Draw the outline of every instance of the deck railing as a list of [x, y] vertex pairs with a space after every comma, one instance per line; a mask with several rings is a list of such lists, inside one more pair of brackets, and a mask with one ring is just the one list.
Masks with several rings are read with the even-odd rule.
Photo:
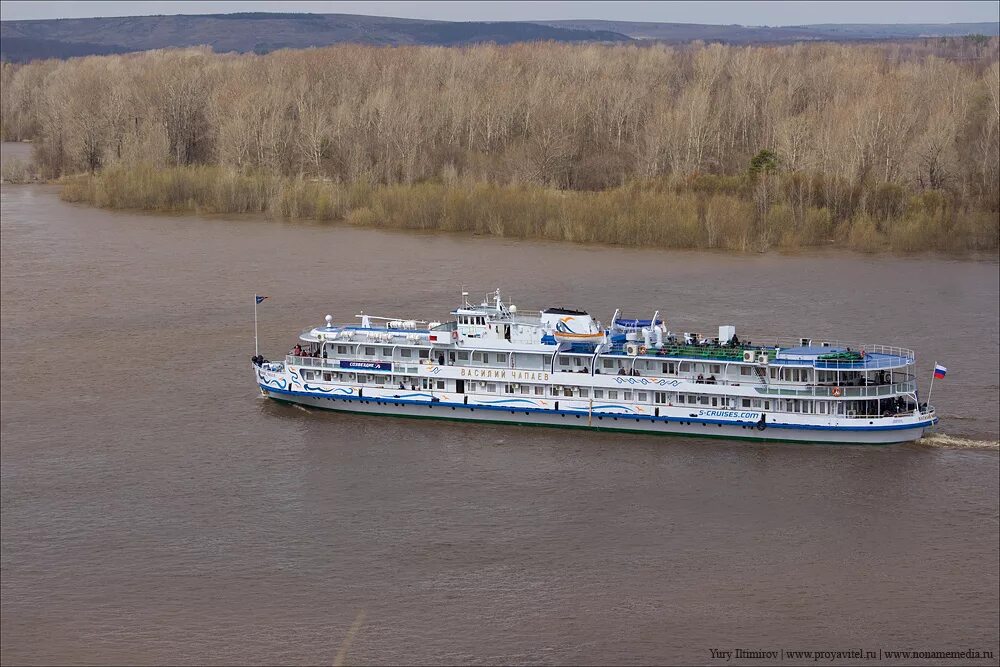
[[[802, 365], [803, 360], [781, 360], [773, 357], [778, 352], [800, 346], [801, 341], [774, 339], [761, 344], [731, 346], [666, 343], [660, 348], [651, 348], [638, 358], [660, 358], [665, 357], [695, 360], [716, 360], [724, 362], [742, 361], [744, 352], [769, 352], [773, 356], [768, 362], [779, 365], [786, 364]], [[889, 367], [898, 365], [897, 357], [911, 362], [915, 357], [914, 351], [904, 348], [877, 344], [869, 345], [836, 341], [821, 341], [829, 343], [831, 348], [849, 348], [854, 352], [866, 351], [866, 359], [818, 359], [812, 360], [816, 368], [827, 369], [867, 369]], [[636, 356], [627, 354], [623, 343], [615, 343], [608, 352], [614, 355]], [[641, 345], [641, 340], [634, 343]], [[814, 343], [813, 347], [820, 347]]]
[[330, 359], [306, 356], [287, 355], [286, 360], [288, 364], [318, 368], [340, 369], [340, 359]]
[[[918, 384], [913, 380], [888, 384], [860, 386], [808, 385], [771, 380], [766, 385], [755, 382], [753, 378], [734, 380], [717, 379], [713, 381], [705, 379], [699, 383], [695, 374], [687, 375], [669, 376], [707, 386], [742, 386], [753, 387], [758, 394], [777, 397], [869, 398], [876, 398], [915, 392]], [[364, 368], [341, 368], [339, 359], [330, 359], [302, 356], [289, 355], [285, 358], [288, 364], [333, 371], [366, 372]], [[418, 375], [420, 363], [393, 361], [392, 366], [392, 373], [398, 375]], [[477, 364], [473, 368], [482, 368], [509, 369], [509, 366], [493, 364]], [[557, 368], [557, 372], [576, 374], [568, 368]], [[613, 377], [618, 373], [609, 372], [601, 375]]]
[[835, 398], [877, 398], [891, 396], [904, 393], [914, 393], [917, 387], [915, 380], [899, 383], [856, 387], [842, 386], [797, 386], [779, 385], [755, 386], [756, 391], [763, 395], [769, 396], [799, 398], [818, 397]]

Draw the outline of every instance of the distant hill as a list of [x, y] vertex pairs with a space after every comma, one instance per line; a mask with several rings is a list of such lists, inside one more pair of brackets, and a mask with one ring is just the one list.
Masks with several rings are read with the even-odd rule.
[[923, 24], [827, 24], [781, 27], [583, 20], [536, 22], [448, 22], [343, 14], [239, 13], [231, 14], [119, 17], [14, 21], [0, 21], [0, 59], [19, 62], [48, 57], [63, 58], [93, 54], [119, 53], [162, 48], [208, 45], [218, 52], [238, 51], [263, 53], [284, 48], [307, 48], [346, 42], [373, 45], [423, 45], [456, 46], [485, 42], [503, 44], [532, 41], [583, 42], [612, 42], [657, 41], [680, 43], [701, 40], [735, 44], [774, 43], [814, 40], [850, 41], [982, 34], [992, 36], [1000, 34], [999, 23]]
[[641, 22], [594, 20], [562, 20], [541, 22], [545, 25], [583, 30], [603, 30], [616, 32], [640, 40], [653, 40], [676, 43], [698, 40], [739, 44], [743, 43], [786, 42], [810, 40], [848, 41], [866, 40], [908, 39], [924, 37], [959, 36], [978, 34], [989, 36], [1000, 36], [1000, 22], [936, 24], [821, 24], [794, 26], [755, 26]]
[[61, 58], [94, 53], [120, 52], [200, 45], [209, 45], [217, 52], [267, 52], [284, 48], [303, 48], [347, 42], [374, 45], [427, 45], [456, 46], [482, 42], [505, 44], [525, 41], [594, 42], [630, 42], [631, 38], [611, 31], [583, 29], [517, 22], [448, 22], [338, 14], [239, 13], [214, 15], [186, 15], [8, 21], [0, 22], [0, 57], [10, 61], [23, 61], [43, 57]]

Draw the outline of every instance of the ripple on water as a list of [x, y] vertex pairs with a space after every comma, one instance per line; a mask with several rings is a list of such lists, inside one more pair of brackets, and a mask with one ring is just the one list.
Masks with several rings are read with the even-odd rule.
[[994, 450], [1000, 451], [1000, 441], [994, 440], [978, 440], [954, 436], [944, 433], [933, 433], [922, 438], [915, 444], [928, 447]]

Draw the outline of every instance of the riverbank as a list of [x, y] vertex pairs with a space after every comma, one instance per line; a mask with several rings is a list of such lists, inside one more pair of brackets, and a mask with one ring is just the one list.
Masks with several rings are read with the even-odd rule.
[[262, 213], [278, 219], [326, 221], [381, 228], [471, 232], [508, 238], [535, 239], [678, 249], [720, 249], [739, 252], [820, 247], [836, 247], [871, 253], [937, 251], [956, 253], [995, 251], [998, 244], [998, 222], [995, 212], [957, 209], [940, 192], [932, 191], [904, 198], [901, 193], [878, 193], [888, 202], [873, 215], [863, 208], [849, 219], [837, 221], [827, 207], [761, 202], [761, 197], [788, 186], [790, 180], [773, 177], [773, 183], [709, 176], [680, 183], [666, 180], [650, 180], [598, 191], [567, 191], [531, 185], [507, 185], [459, 180], [390, 185], [377, 185], [285, 177], [260, 171], [242, 172], [217, 166], [160, 168], [144, 165], [129, 167], [112, 167], [96, 173], [63, 178], [62, 199], [111, 209], [224, 214]]

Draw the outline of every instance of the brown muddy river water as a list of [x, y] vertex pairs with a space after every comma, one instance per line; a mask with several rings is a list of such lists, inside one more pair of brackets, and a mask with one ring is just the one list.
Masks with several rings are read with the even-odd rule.
[[[1000, 534], [998, 519], [998, 265], [994, 262], [847, 255], [741, 256], [590, 247], [463, 236], [425, 235], [261, 220], [110, 212], [64, 204], [52, 186], [2, 187], [2, 655], [3, 663], [668, 663], [715, 664], [709, 649], [998, 650]], [[464, 287], [477, 295], [500, 286], [523, 310], [554, 305], [587, 308], [606, 322], [617, 306], [636, 317], [660, 307], [674, 330], [707, 330], [734, 322], [741, 336], [766, 333], [880, 341], [916, 349], [926, 381], [935, 359], [950, 369], [932, 397], [943, 418], [936, 435], [917, 444], [883, 447], [771, 445], [339, 415], [261, 400], [251, 373], [254, 292], [271, 296], [259, 309], [262, 353], [280, 358], [304, 326], [366, 312], [444, 317]]]

